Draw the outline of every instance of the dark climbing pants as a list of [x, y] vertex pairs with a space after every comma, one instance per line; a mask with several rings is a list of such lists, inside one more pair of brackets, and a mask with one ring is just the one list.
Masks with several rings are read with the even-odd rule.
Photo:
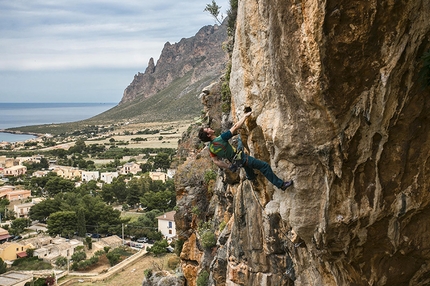
[[[254, 180], [256, 177], [254, 170], [255, 169], [259, 170], [272, 184], [279, 188], [283, 185], [283, 181], [274, 174], [269, 164], [263, 161], [257, 159], [242, 152], [242, 165], [246, 173], [246, 177], [250, 180]], [[239, 134], [238, 141], [238, 150], [243, 150], [243, 145]]]
[[250, 180], [254, 180], [256, 177], [254, 170], [255, 169], [259, 170], [272, 184], [279, 188], [283, 185], [283, 181], [274, 174], [269, 164], [263, 161], [257, 159], [251, 156], [245, 154], [243, 155], [244, 159], [244, 163], [243, 167], [246, 173], [246, 177]]

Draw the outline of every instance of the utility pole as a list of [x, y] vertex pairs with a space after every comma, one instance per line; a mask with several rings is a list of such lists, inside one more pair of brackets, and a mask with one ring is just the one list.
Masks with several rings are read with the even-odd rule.
[[124, 237], [124, 223], [122, 223], [122, 238], [123, 246], [125, 244]]

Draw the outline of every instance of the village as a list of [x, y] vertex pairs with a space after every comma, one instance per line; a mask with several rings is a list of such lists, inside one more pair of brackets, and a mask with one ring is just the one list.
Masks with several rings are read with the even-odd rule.
[[[126, 261], [149, 252], [158, 244], [162, 245], [162, 253], [174, 252], [176, 234], [174, 216], [174, 191], [171, 190], [175, 169], [171, 167], [171, 159], [163, 165], [153, 164], [161, 154], [151, 146], [147, 154], [132, 154], [121, 158], [115, 166], [106, 167], [113, 159], [97, 160], [93, 153], [87, 161], [97, 161], [91, 168], [82, 168], [73, 165], [69, 166], [60, 164], [66, 160], [51, 156], [60, 149], [67, 151], [76, 146], [76, 141], [47, 147], [42, 143], [47, 140], [41, 138], [19, 143], [11, 144], [3, 143], [2, 146], [15, 151], [27, 151], [29, 146], [38, 146], [32, 142], [38, 142], [39, 147], [29, 156], [6, 155], [0, 155], [0, 202], [3, 201], [4, 209], [0, 209], [0, 257], [10, 271], [0, 275], [0, 285], [22, 285], [37, 278], [46, 279], [55, 273], [56, 279], [72, 274], [85, 273], [85, 267], [78, 268], [77, 253], [84, 252], [87, 261], [96, 258], [105, 250], [105, 256], [117, 249], [127, 249], [125, 254], [120, 258]], [[61, 203], [58, 193], [51, 193], [48, 187], [36, 188], [41, 181], [54, 180], [62, 182], [71, 182], [73, 191], [61, 190], [60, 195], [66, 196], [77, 192], [88, 197], [94, 197], [103, 202], [106, 207], [119, 214], [120, 219], [116, 219], [109, 228], [102, 225], [95, 227], [87, 226], [84, 236], [75, 226], [73, 232], [60, 229], [54, 236], [52, 219], [33, 220], [36, 207], [52, 201]], [[118, 194], [109, 200], [105, 200], [107, 190], [116, 184], [124, 183], [122, 192], [131, 192], [136, 182], [149, 182], [156, 190], [140, 190], [135, 200], [121, 198]], [[17, 262], [31, 257], [37, 259], [51, 266], [49, 274], [45, 270], [15, 271], [14, 266]], [[172, 196], [169, 200], [170, 206], [166, 204], [167, 198], [159, 202], [143, 204], [149, 200], [143, 200], [142, 196], [152, 192], [157, 194], [158, 190], [169, 189]], [[136, 150], [143, 145], [138, 146], [131, 135], [126, 139], [119, 134], [116, 138], [105, 139], [105, 145], [126, 141], [129, 149], [128, 142], [134, 142]], [[153, 218], [153, 228], [140, 223], [140, 219], [148, 212], [159, 214]], [[152, 145], [156, 140], [161, 141], [160, 133], [150, 135], [143, 140]], [[27, 225], [18, 234], [16, 225], [19, 220], [25, 220]], [[91, 147], [91, 140], [85, 140], [84, 147], [81, 154]], [[99, 267], [100, 272], [108, 272], [109, 266]], [[61, 227], [67, 228], [67, 222], [60, 221]], [[177, 137], [176, 132], [162, 134]], [[73, 158], [81, 155], [69, 154], [66, 158]], [[156, 231], [150, 232], [145, 228], [152, 228]], [[158, 208], [153, 206], [158, 204], [163, 206]], [[94, 144], [100, 144], [99, 138]], [[93, 274], [92, 267], [87, 267]], [[158, 142], [158, 147], [164, 147]], [[148, 169], [148, 164], [153, 166]], [[88, 224], [90, 219], [86, 218]]]

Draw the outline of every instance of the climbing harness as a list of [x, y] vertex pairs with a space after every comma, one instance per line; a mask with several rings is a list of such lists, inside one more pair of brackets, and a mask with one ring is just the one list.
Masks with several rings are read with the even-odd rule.
[[245, 152], [244, 154], [243, 149], [238, 149], [238, 150], [232, 160], [232, 164], [233, 164], [238, 167], [243, 167], [241, 166], [245, 165], [246, 161], [247, 158]]

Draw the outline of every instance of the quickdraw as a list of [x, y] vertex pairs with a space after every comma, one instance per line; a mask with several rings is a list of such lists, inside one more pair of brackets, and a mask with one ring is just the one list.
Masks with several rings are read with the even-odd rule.
[[232, 164], [233, 164], [238, 167], [242, 167], [246, 162], [246, 155], [243, 151], [243, 149], [239, 149], [236, 153], [232, 160]]

